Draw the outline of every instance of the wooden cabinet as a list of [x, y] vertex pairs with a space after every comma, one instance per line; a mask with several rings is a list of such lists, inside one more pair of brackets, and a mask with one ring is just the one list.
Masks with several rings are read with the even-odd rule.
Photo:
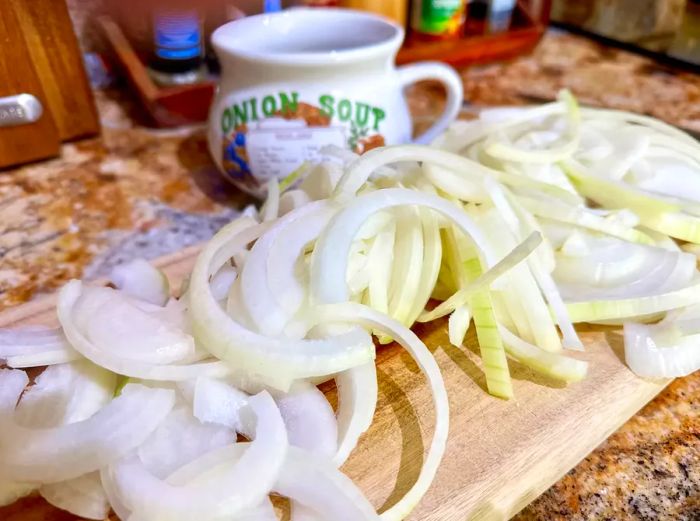
[[[0, 0], [0, 168], [58, 155], [60, 142], [96, 134], [100, 129], [92, 95], [83, 65], [82, 56], [64, 0]], [[20, 100], [35, 98], [32, 102], [35, 121], [27, 123], [21, 121], [31, 115], [25, 103], [17, 103], [17, 95], [25, 95]]]

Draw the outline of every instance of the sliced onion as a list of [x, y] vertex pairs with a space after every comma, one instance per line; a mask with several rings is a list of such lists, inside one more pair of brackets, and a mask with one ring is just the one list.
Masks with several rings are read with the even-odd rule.
[[51, 328], [39, 326], [11, 329], [0, 330], [0, 359], [4, 359], [8, 367], [16, 368], [33, 367], [65, 363], [80, 359], [81, 355], [71, 347], [60, 328]]
[[268, 194], [265, 203], [262, 208], [260, 217], [263, 222], [273, 221], [278, 218], [279, 214], [280, 196], [280, 186], [276, 179], [271, 179], [268, 183], [267, 188]]
[[421, 145], [400, 145], [402, 146], [386, 147], [373, 149], [364, 154], [349, 166], [338, 183], [334, 193], [336, 197], [346, 201], [355, 194], [367, 180], [372, 172], [385, 165], [401, 161], [417, 161], [426, 162], [450, 170], [459, 175], [480, 181], [485, 177], [493, 177], [500, 182], [516, 187], [522, 187], [540, 190], [574, 204], [580, 202], [580, 198], [558, 187], [519, 175], [512, 174], [490, 168], [470, 159], [452, 153]]
[[376, 521], [380, 518], [362, 493], [353, 482], [328, 461], [304, 450], [294, 447], [290, 447], [274, 488], [276, 492], [289, 498], [313, 512], [319, 513], [317, 519], [340, 521]]
[[537, 233], [533, 233], [524, 241], [491, 268], [480, 275], [466, 286], [441, 303], [432, 310], [423, 312], [417, 319], [420, 322], [427, 322], [446, 315], [454, 311], [457, 307], [465, 305], [469, 299], [475, 292], [488, 286], [528, 257], [542, 241], [542, 237]]
[[10, 356], [34, 353], [42, 353], [48, 351], [70, 351], [71, 349], [67, 341], [60, 328], [51, 328], [43, 326], [32, 326], [10, 329], [0, 329], [0, 358], [6, 358]]
[[170, 475], [167, 481], [160, 480], [147, 471], [140, 461], [133, 457], [125, 459], [113, 466], [112, 472], [120, 494], [133, 513], [132, 518], [152, 521], [165, 520], [184, 520], [231, 517], [262, 502], [273, 485], [287, 454], [286, 430], [275, 403], [267, 393], [261, 393], [250, 399], [249, 404], [256, 417], [255, 440], [248, 445], [240, 460], [226, 466], [225, 470], [214, 480], [201, 483], [186, 484], [178, 477], [189, 465], [202, 470], [202, 460], [208, 462], [208, 466], [221, 462], [223, 457], [210, 463], [212, 451]]
[[393, 338], [404, 347], [414, 359], [426, 378], [431, 389], [436, 416], [435, 431], [425, 460], [417, 480], [400, 500], [382, 514], [381, 518], [385, 520], [402, 520], [409, 514], [427, 491], [434, 478], [443, 455], [449, 428], [449, 402], [440, 370], [431, 353], [415, 334], [394, 320], [365, 306], [351, 303], [345, 303], [324, 306], [319, 309], [319, 315], [324, 323], [333, 323], [360, 324], [368, 328], [379, 330]]
[[0, 481], [0, 507], [9, 505], [22, 498], [30, 494], [35, 490], [37, 485], [33, 483], [26, 483], [10, 481]]
[[[345, 274], [347, 270], [347, 259], [354, 236], [369, 216], [383, 209], [406, 205], [417, 205], [432, 209], [451, 219], [462, 232], [469, 236], [479, 250], [483, 252], [482, 246], [484, 242], [481, 232], [469, 216], [453, 205], [437, 196], [404, 189], [382, 189], [359, 197], [349, 203], [338, 213], [333, 218], [318, 240], [313, 254], [310, 287], [313, 298], [319, 303], [335, 303], [347, 301], [348, 289], [345, 280]], [[494, 262], [487, 256], [484, 260], [489, 268]]]
[[242, 409], [248, 405], [249, 395], [223, 381], [209, 378], [198, 378], [194, 391], [193, 410], [194, 416], [203, 423], [212, 423], [226, 426], [252, 439], [254, 431], [241, 416]]
[[337, 209], [328, 201], [319, 201], [307, 205], [284, 216], [257, 241], [251, 250], [248, 262], [241, 275], [241, 296], [249, 315], [260, 332], [267, 335], [275, 336], [281, 333], [287, 323], [300, 307], [306, 293], [303, 282], [299, 279], [296, 268], [298, 260], [307, 244], [316, 238]]
[[313, 385], [304, 381], [300, 381], [291, 388], [289, 393], [278, 395], [275, 399], [287, 429], [288, 440], [291, 445], [329, 458], [335, 456], [338, 448], [338, 427], [333, 409], [322, 392]]
[[116, 375], [97, 366], [86, 360], [48, 367], [36, 378], [34, 384], [24, 392], [20, 401], [15, 410], [14, 419], [21, 426], [34, 429], [55, 427], [86, 420], [110, 402], [113, 397], [117, 381]]
[[167, 276], [144, 259], [137, 259], [118, 265], [112, 270], [108, 278], [121, 290], [125, 293], [138, 299], [146, 301], [159, 306], [164, 306], [170, 296], [170, 286]]
[[101, 520], [107, 519], [110, 509], [107, 497], [104, 492], [98, 472], [92, 472], [83, 476], [59, 483], [43, 485], [39, 490], [40, 495], [52, 505], [82, 518]]
[[419, 208], [406, 208], [398, 208], [394, 211], [400, 212], [397, 221], [396, 239], [394, 251], [394, 259], [392, 270], [389, 305], [389, 315], [408, 327], [412, 324], [411, 312], [421, 285], [421, 276], [423, 269], [424, 245], [422, 227]]
[[283, 216], [290, 212], [307, 204], [312, 200], [305, 191], [298, 189], [294, 189], [285, 192], [280, 196], [279, 211], [280, 216]]
[[507, 354], [511, 357], [543, 375], [568, 382], [574, 382], [582, 380], [587, 372], [587, 363], [561, 354], [548, 352], [519, 338], [506, 328], [499, 325], [498, 329], [505, 345]]
[[287, 341], [263, 336], [247, 329], [226, 314], [211, 295], [208, 280], [231, 255], [259, 236], [262, 231], [260, 227], [251, 228], [250, 222], [236, 221], [220, 231], [209, 243], [198, 257], [191, 279], [190, 306], [196, 338], [209, 350], [221, 359], [248, 373], [262, 382], [281, 390], [287, 390], [294, 379], [328, 375], [362, 364], [374, 358], [374, 346], [368, 334], [359, 328], [329, 339]]
[[142, 463], [149, 472], [160, 479], [164, 479], [178, 468], [210, 451], [229, 444], [235, 441], [236, 435], [233, 430], [216, 424], [204, 424], [195, 417], [189, 407], [177, 406], [170, 413], [160, 424], [156, 430], [138, 447], [137, 454]]
[[174, 392], [160, 389], [151, 389], [138, 385], [128, 385], [121, 395], [88, 419], [60, 427], [41, 429], [24, 428], [14, 420], [14, 411], [17, 400], [28, 382], [26, 374], [20, 371], [0, 370], [0, 458], [4, 462], [0, 471], [0, 480], [32, 481], [46, 483], [68, 480], [99, 469], [138, 446], [153, 431], [172, 408], [174, 401]]
[[632, 323], [625, 323], [624, 327], [625, 349], [625, 361], [633, 372], [642, 377], [661, 378], [672, 378], [686, 376], [700, 369], [700, 334], [684, 335], [672, 320], [662, 322], [656, 325], [648, 325]]
[[[158, 364], [129, 359], [97, 347], [86, 335], [75, 321], [75, 309], [78, 302], [83, 293], [83, 284], [79, 281], [75, 280], [70, 282], [60, 290], [57, 310], [59, 319], [66, 335], [73, 347], [89, 360], [116, 373], [138, 378], [157, 380], [184, 380], [201, 376], [210, 376], [214, 377], [227, 375], [230, 371], [224, 363], [220, 361], [186, 365]], [[105, 288], [90, 288], [100, 290]], [[109, 303], [105, 300], [104, 305]], [[106, 294], [101, 293], [100, 297]]]
[[337, 427], [338, 435], [337, 450], [332, 461], [339, 467], [346, 461], [352, 451], [356, 446], [360, 437], [370, 426], [374, 416], [377, 402], [378, 388], [375, 365], [373, 361], [340, 373], [335, 378], [338, 391], [338, 422]]
[[6, 357], [5, 361], [6, 365], [11, 368], [26, 368], [48, 366], [69, 363], [80, 359], [83, 357], [78, 353], [72, 349], [68, 350], [38, 352], [27, 354], [20, 354]]
[[694, 304], [700, 303], [700, 281], [696, 278], [686, 287], [666, 293], [625, 299], [572, 302], [567, 303], [567, 308], [573, 322], [587, 322], [607, 320], [617, 320], [621, 321], [627, 318], [641, 317], [671, 310]]

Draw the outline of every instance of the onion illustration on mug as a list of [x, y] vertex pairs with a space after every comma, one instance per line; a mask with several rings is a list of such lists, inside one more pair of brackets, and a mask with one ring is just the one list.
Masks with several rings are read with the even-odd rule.
[[428, 62], [395, 67], [394, 59], [405, 34], [400, 26], [377, 15], [345, 9], [299, 9], [249, 17], [226, 24], [213, 33], [212, 42], [222, 66], [222, 75], [209, 118], [209, 147], [215, 161], [226, 177], [240, 188], [258, 197], [264, 197], [269, 179], [286, 177], [303, 162], [320, 159], [323, 146], [334, 145], [360, 154], [376, 147], [412, 141], [412, 125], [403, 90], [408, 84], [429, 79], [443, 82], [447, 93], [447, 103], [443, 112], [431, 128], [413, 140], [420, 143], [430, 143], [456, 117], [462, 102], [462, 84], [454, 69], [440, 63]]

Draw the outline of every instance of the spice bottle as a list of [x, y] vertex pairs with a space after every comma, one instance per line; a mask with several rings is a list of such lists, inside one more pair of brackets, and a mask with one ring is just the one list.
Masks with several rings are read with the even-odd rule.
[[431, 38], [447, 38], [457, 36], [461, 33], [464, 23], [466, 15], [466, 0], [414, 0], [411, 15], [411, 28], [416, 35]]
[[193, 83], [201, 79], [204, 59], [204, 43], [202, 21], [197, 9], [193, 7], [170, 7], [163, 5], [159, 5], [153, 8], [151, 19], [152, 49], [149, 65], [151, 75], [158, 83], [166, 85]]

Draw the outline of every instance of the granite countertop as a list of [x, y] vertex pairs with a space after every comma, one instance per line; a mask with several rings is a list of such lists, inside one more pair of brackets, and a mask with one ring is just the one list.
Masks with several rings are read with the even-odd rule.
[[[207, 239], [251, 200], [223, 181], [208, 156], [202, 126], [173, 131], [152, 131], [138, 125], [138, 110], [123, 92], [100, 91], [96, 95], [103, 128], [101, 137], [63, 146], [61, 158], [0, 172], [0, 310], [52, 291], [72, 277], [100, 277], [116, 263], [137, 256], [153, 258]], [[573, 519], [700, 520], [700, 373], [676, 381], [542, 496], [516, 516], [519, 521]], [[507, 63], [468, 68], [462, 72], [466, 99], [474, 106], [530, 103], [554, 97], [559, 88], [569, 87], [584, 103], [620, 108], [649, 114], [700, 133], [700, 77], [670, 70], [649, 60], [595, 44], [579, 37], [551, 32], [532, 54]], [[432, 121], [439, 99], [436, 88], [429, 85], [411, 89], [410, 104], [419, 127]]]

